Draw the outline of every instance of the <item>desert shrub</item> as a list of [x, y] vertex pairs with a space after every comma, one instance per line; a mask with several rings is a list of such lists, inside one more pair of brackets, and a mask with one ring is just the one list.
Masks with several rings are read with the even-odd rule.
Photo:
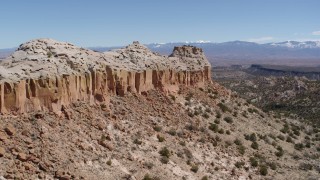
[[212, 112], [210, 108], [207, 107], [205, 110], [205, 112], [210, 113]]
[[230, 135], [231, 134], [230, 130], [227, 130], [226, 133], [228, 135]]
[[218, 103], [218, 107], [222, 110], [222, 112], [226, 113], [224, 112], [231, 112], [231, 110], [223, 103]]
[[242, 145], [241, 139], [240, 141], [238, 138], [234, 140], [234, 143], [237, 145]]
[[233, 123], [233, 121], [232, 117], [225, 117], [224, 120], [228, 123]]
[[238, 168], [242, 168], [245, 164], [245, 162], [241, 161], [239, 161], [235, 163], [235, 166]]
[[110, 160], [108, 160], [107, 163], [107, 165], [111, 166], [112, 165], [112, 161]]
[[277, 148], [277, 152], [275, 152], [275, 155], [278, 157], [282, 157], [284, 153], [284, 152], [281, 146], [278, 146]]
[[178, 143], [182, 146], [186, 146], [186, 145], [185, 141], [181, 141]]
[[305, 163], [301, 163], [299, 166], [300, 169], [302, 170], [309, 171], [307, 170], [312, 170], [313, 169], [313, 165], [311, 164]]
[[249, 160], [252, 167], [257, 167], [258, 165], [258, 160], [254, 157], [250, 157], [250, 159]]
[[190, 117], [194, 117], [194, 113], [190, 111], [188, 113], [189, 118]]
[[202, 116], [207, 119], [210, 117], [208, 113], [203, 113]]
[[234, 117], [237, 117], [238, 116], [238, 112], [234, 111], [233, 114]]
[[287, 123], [283, 125], [285, 126], [280, 130], [282, 133], [288, 133], [290, 129], [288, 124]]
[[133, 143], [139, 145], [143, 144], [142, 143], [142, 141], [137, 138], [135, 139], [134, 139]]
[[293, 143], [293, 141], [291, 137], [289, 136], [287, 136], [286, 142]]
[[222, 117], [222, 115], [220, 111], [217, 111], [216, 114], [216, 118], [218, 118], [218, 119]]
[[258, 149], [259, 147], [258, 143], [255, 141], [253, 143], [252, 141], [251, 147], [254, 149]]
[[226, 140], [225, 145], [226, 148], [232, 145], [232, 142], [231, 141], [227, 141]]
[[277, 138], [283, 141], [285, 140], [285, 137], [282, 135], [278, 135]]
[[163, 147], [159, 152], [160, 155], [165, 157], [169, 158], [171, 154], [170, 153], [169, 149], [167, 147]]
[[215, 148], [218, 144], [218, 142], [214, 140], [213, 142], [212, 140], [212, 144]]
[[50, 52], [47, 52], [47, 57], [50, 58], [53, 56], [52, 52], [48, 51]]
[[155, 165], [151, 162], [145, 162], [143, 165], [149, 169], [152, 169], [154, 166]]
[[163, 164], [167, 164], [169, 162], [169, 158], [165, 156], [162, 156], [160, 159], [160, 160]]
[[193, 158], [193, 154], [192, 153], [189, 149], [185, 148], [184, 151], [184, 153], [188, 159], [189, 159]]
[[169, 93], [170, 98], [174, 101], [176, 100], [176, 97], [174, 95], [170, 94]]
[[157, 125], [153, 127], [154, 130], [158, 132], [160, 132], [162, 129], [162, 127], [158, 125]]
[[193, 93], [189, 93], [185, 98], [186, 101], [190, 101], [193, 96]]
[[304, 147], [305, 146], [301, 143], [298, 143], [294, 145], [294, 148], [299, 151], [301, 151]]
[[245, 111], [244, 111], [241, 113], [243, 117], [248, 118], [247, 112]]
[[153, 177], [148, 174], [146, 174], [142, 180], [160, 180], [160, 178], [156, 176], [153, 176]]
[[276, 170], [277, 168], [277, 164], [274, 162], [272, 162], [268, 164], [269, 166], [272, 170]]
[[307, 148], [311, 148], [311, 144], [308, 140], [308, 142], [306, 142], [305, 147]]
[[165, 138], [159, 135], [157, 135], [158, 141], [160, 142], [164, 142], [165, 140]]
[[265, 165], [261, 165], [259, 169], [260, 174], [264, 176], [266, 176], [268, 173], [268, 167]]
[[209, 179], [208, 176], [204, 176], [200, 179], [203, 180], [208, 180]]
[[216, 124], [220, 124], [220, 120], [219, 119], [215, 119], [214, 122]]
[[198, 131], [198, 127], [194, 124], [188, 124], [188, 126], [187, 124], [185, 128], [190, 131]]
[[170, 129], [168, 132], [168, 134], [172, 135], [170, 136], [175, 136], [177, 134], [175, 129]]
[[220, 134], [224, 134], [224, 129], [220, 128], [222, 129], [219, 129], [218, 133]]
[[194, 164], [195, 165], [192, 165], [190, 170], [195, 173], [197, 172], [199, 168], [198, 165]]
[[249, 140], [253, 142], [257, 141], [257, 137], [255, 133], [253, 133], [249, 135], [246, 134], [244, 135], [246, 140]]
[[241, 145], [240, 145], [238, 147], [238, 152], [242, 155], [244, 155], [246, 147], [245, 149], [245, 146]]
[[218, 132], [219, 128], [217, 124], [210, 123], [209, 129], [213, 131], [214, 132]]

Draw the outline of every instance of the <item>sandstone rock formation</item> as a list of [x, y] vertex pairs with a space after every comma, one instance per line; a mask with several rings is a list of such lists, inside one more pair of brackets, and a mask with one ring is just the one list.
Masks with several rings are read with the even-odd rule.
[[71, 44], [57, 41], [50, 39], [36, 39], [21, 45], [16, 52], [0, 63], [0, 113], [16, 112], [21, 113], [40, 110], [47, 110], [59, 113], [63, 107], [67, 106], [76, 101], [83, 101], [91, 103], [108, 103], [108, 99], [113, 95], [118, 95], [123, 96], [127, 91], [139, 93], [157, 88], [165, 92], [173, 91], [177, 91], [180, 85], [202, 86], [206, 82], [210, 82], [210, 71], [211, 67], [202, 50], [191, 46], [175, 47], [173, 53], [169, 57], [160, 55], [152, 52], [144, 46], [136, 42], [130, 45], [125, 48], [103, 53], [93, 51], [75, 46]]

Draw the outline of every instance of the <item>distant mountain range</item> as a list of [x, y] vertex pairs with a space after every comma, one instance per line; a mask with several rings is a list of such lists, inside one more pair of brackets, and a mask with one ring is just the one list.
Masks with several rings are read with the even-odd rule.
[[[263, 62], [264, 63], [272, 62], [274, 64], [279, 63], [283, 64], [292, 65], [290, 63], [296, 64], [296, 62], [312, 62], [311, 65], [316, 64], [320, 65], [320, 41], [309, 41], [303, 42], [293, 41], [289, 41], [273, 43], [260, 44], [252, 42], [240, 41], [236, 41], [219, 43], [215, 43], [204, 41], [199, 41], [197, 42], [188, 42], [166, 43], [157, 43], [147, 44], [146, 46], [152, 50], [166, 55], [170, 54], [174, 46], [189, 45], [196, 46], [202, 48], [209, 60], [217, 65], [230, 64], [243, 64], [259, 63]], [[106, 51], [117, 48], [122, 48], [120, 47], [93, 47], [89, 49], [100, 51]], [[15, 49], [7, 49], [5, 50], [0, 50], [0, 58], [8, 55], [8, 50], [12, 52]]]

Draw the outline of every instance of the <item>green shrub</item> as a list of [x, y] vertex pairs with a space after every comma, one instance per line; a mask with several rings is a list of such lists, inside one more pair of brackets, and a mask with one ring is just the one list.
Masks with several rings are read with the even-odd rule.
[[208, 113], [203, 113], [202, 116], [207, 119], [210, 117]]
[[170, 98], [174, 101], [176, 100], [176, 97], [174, 95], [170, 94], [169, 93]]
[[252, 141], [251, 147], [254, 149], [258, 149], [259, 146], [257, 142], [255, 140], [253, 143]]
[[285, 140], [285, 137], [282, 135], [278, 135], [277, 138], [283, 141]]
[[242, 145], [241, 139], [240, 141], [238, 138], [234, 140], [234, 143], [237, 145]]
[[277, 168], [277, 164], [275, 162], [271, 162], [270, 164], [269, 162], [269, 166], [272, 170], [276, 170]]
[[222, 110], [222, 112], [226, 113], [224, 112], [231, 112], [231, 111], [226, 105], [222, 103], [218, 103], [218, 107]]
[[246, 154], [245, 153], [245, 148], [246, 150], [245, 146], [241, 145], [239, 145], [238, 148], [238, 152], [242, 155]]
[[230, 130], [227, 130], [226, 133], [228, 135], [230, 135], [231, 134]]
[[238, 168], [242, 168], [245, 164], [245, 162], [241, 161], [239, 161], [235, 163], [235, 166]]
[[163, 147], [159, 152], [160, 155], [165, 157], [169, 158], [171, 154], [170, 153], [169, 149], [167, 147]]
[[197, 172], [199, 168], [198, 165], [194, 164], [194, 166], [193, 164], [190, 170], [195, 173]]
[[153, 129], [158, 132], [160, 132], [162, 129], [162, 127], [158, 125], [156, 126], [154, 126]]
[[282, 157], [284, 153], [284, 152], [281, 146], [278, 146], [277, 149], [279, 151], [275, 152], [275, 155], [278, 157]]
[[225, 117], [224, 120], [228, 123], [233, 123], [233, 121], [232, 117]]
[[219, 128], [217, 124], [210, 123], [209, 129], [216, 133], [217, 131], [218, 133]]
[[224, 129], [220, 128], [222, 129], [219, 129], [218, 133], [220, 134], [224, 134]]
[[250, 157], [250, 160], [249, 158], [251, 166], [253, 167], [257, 167], [258, 165], [258, 160], [254, 157]]
[[47, 57], [50, 58], [51, 58], [53, 54], [51, 54], [53, 53], [49, 51], [48, 53], [47, 51]]
[[159, 135], [157, 135], [158, 141], [160, 142], [164, 142], [165, 140], [165, 138]]
[[163, 164], [167, 164], [169, 162], [169, 158], [165, 156], [162, 156], [160, 159], [160, 160]]
[[216, 124], [220, 124], [220, 120], [219, 119], [215, 119], [214, 122]]
[[305, 146], [301, 143], [298, 143], [294, 145], [294, 148], [297, 150], [301, 151], [304, 147]]
[[293, 141], [291, 137], [289, 136], [287, 136], [286, 142], [293, 143]]
[[218, 118], [218, 119], [222, 117], [222, 115], [220, 111], [217, 111], [216, 114], [216, 118]]
[[142, 141], [136, 138], [137, 139], [134, 139], [133, 143], [139, 145], [143, 144], [142, 143]]
[[204, 176], [200, 179], [203, 180], [208, 180], [208, 176]]
[[264, 176], [266, 176], [268, 173], [268, 167], [265, 165], [261, 165], [259, 169], [260, 174]]
[[107, 165], [111, 166], [112, 165], [112, 161], [110, 160], [108, 160], [107, 163]]
[[175, 129], [170, 129], [168, 132], [168, 134], [172, 135], [170, 136], [175, 136], [177, 134]]

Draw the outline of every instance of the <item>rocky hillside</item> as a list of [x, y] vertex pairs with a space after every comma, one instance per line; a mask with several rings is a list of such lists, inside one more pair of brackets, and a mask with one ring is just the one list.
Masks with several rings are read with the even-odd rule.
[[117, 94], [122, 96], [128, 91], [141, 93], [154, 88], [158, 88], [164, 91], [177, 91], [179, 84], [192, 85], [203, 85], [205, 81], [210, 81], [210, 66], [201, 49], [189, 46], [176, 47], [173, 53], [170, 57], [159, 55], [150, 51], [146, 47], [135, 42], [125, 48], [104, 53], [101, 53], [77, 47], [68, 43], [59, 42], [48, 39], [41, 39], [31, 41], [21, 45], [18, 50], [5, 60], [0, 63], [0, 108], [0, 112], [7, 113], [11, 111], [23, 113], [38, 110], [48, 110], [59, 113], [61, 108], [79, 100], [91, 103], [108, 103], [109, 96]]
[[317, 179], [319, 175], [319, 129], [304, 124], [291, 117], [276, 117], [272, 112], [266, 113], [242, 99], [238, 95], [210, 80], [210, 66], [201, 49], [189, 46], [176, 47], [170, 56], [159, 56], [136, 42], [126, 48], [104, 53], [99, 53], [79, 48], [72, 45], [51, 40], [43, 39], [29, 42], [21, 46], [19, 50], [1, 64], [1, 83], [0, 154], [0, 179], [135, 179], [139, 180], [178, 179], [296, 179]]

